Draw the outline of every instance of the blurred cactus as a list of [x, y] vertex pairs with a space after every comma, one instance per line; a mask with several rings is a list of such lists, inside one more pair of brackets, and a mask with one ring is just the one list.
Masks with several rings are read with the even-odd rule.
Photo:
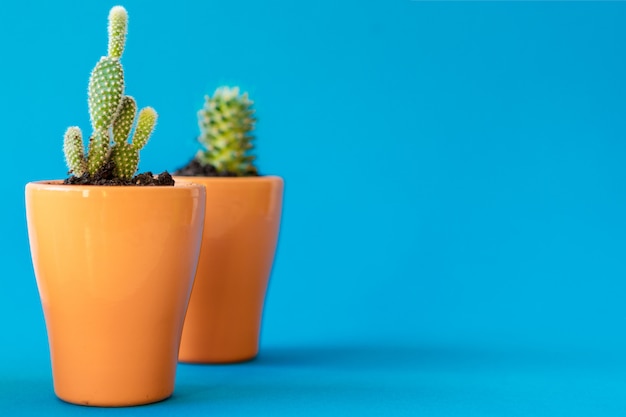
[[253, 148], [252, 142], [254, 138], [252, 132], [256, 121], [252, 107], [253, 103], [248, 97], [247, 93], [240, 94], [239, 88], [219, 87], [211, 97], [206, 95], [204, 107], [198, 113], [201, 133], [199, 141], [205, 149], [198, 152], [195, 158], [201, 165], [211, 164], [218, 173], [230, 173], [238, 176], [257, 175], [257, 170], [253, 163], [254, 159], [250, 152]]
[[[115, 176], [124, 179], [131, 179], [137, 170], [139, 158], [139, 151], [146, 143], [156, 123], [157, 115], [153, 108], [147, 107], [140, 111], [132, 143], [127, 143], [135, 120], [137, 106], [135, 100], [129, 96], [124, 96], [124, 72], [120, 60], [124, 50], [128, 19], [126, 10], [121, 6], [114, 6], [109, 13], [108, 38], [108, 55], [101, 58], [91, 73], [88, 90], [88, 106], [93, 133], [90, 137], [87, 152], [85, 156], [82, 134], [78, 127], [70, 127], [66, 132], [64, 142], [64, 150], [66, 162], [72, 174], [78, 177], [88, 174], [94, 176], [111, 159], [115, 164]], [[114, 143], [111, 147], [111, 138]]]

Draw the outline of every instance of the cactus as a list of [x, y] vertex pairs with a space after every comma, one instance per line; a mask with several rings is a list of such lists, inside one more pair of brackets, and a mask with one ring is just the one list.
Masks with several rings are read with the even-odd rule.
[[127, 31], [128, 19], [126, 10], [120, 6], [115, 6], [110, 10], [109, 17], [109, 21], [108, 32], [109, 36], [108, 49], [108, 56], [119, 59], [123, 53]]
[[98, 172], [102, 166], [104, 166], [107, 160], [109, 149], [109, 143], [110, 139], [108, 130], [96, 130], [90, 138], [89, 142], [87, 160], [87, 171], [92, 175]]
[[132, 178], [137, 169], [139, 158], [139, 151], [146, 143], [156, 123], [157, 114], [150, 106], [140, 110], [132, 144], [128, 142], [137, 111], [137, 105], [132, 97], [124, 95], [124, 71], [120, 60], [124, 50], [128, 19], [126, 10], [121, 6], [115, 6], [110, 11], [108, 18], [108, 55], [100, 58], [90, 75], [88, 90], [88, 106], [93, 133], [90, 137], [86, 154], [83, 147], [82, 134], [78, 127], [70, 127], [66, 132], [64, 140], [64, 151], [66, 162], [72, 174], [78, 177], [88, 174], [92, 176], [99, 172], [111, 160], [115, 163], [114, 175], [119, 178], [128, 180]]
[[254, 138], [251, 133], [254, 128], [255, 119], [252, 107], [253, 103], [248, 97], [247, 93], [240, 94], [239, 88], [219, 87], [212, 97], [206, 96], [203, 109], [198, 112], [200, 132], [199, 141], [205, 149], [198, 152], [195, 158], [201, 165], [212, 165], [219, 173], [230, 173], [238, 176], [257, 175], [257, 171], [253, 163], [254, 159], [250, 152], [253, 148], [252, 142]]
[[[132, 114], [127, 130], [118, 129], [125, 134], [118, 138], [114, 138], [115, 142], [112, 151], [112, 158], [115, 163], [115, 175], [121, 178], [130, 179], [136, 172], [139, 160], [139, 152], [146, 144], [154, 128], [157, 118], [157, 113], [153, 108], [149, 107], [144, 108], [139, 113], [137, 123], [131, 143], [127, 142], [128, 136], [134, 117], [135, 107], [133, 107]], [[115, 124], [114, 126], [114, 135], [115, 133]]]
[[83, 151], [82, 133], [79, 127], [69, 127], [66, 132], [64, 138], [64, 153], [66, 158], [66, 162], [71, 171], [77, 176], [83, 175], [86, 170], [86, 162]]
[[133, 97], [129, 96], [125, 96], [122, 100], [116, 119], [115, 119], [112, 127], [113, 131], [113, 138], [116, 144], [121, 143], [127, 138], [129, 137], [136, 114], [137, 104]]

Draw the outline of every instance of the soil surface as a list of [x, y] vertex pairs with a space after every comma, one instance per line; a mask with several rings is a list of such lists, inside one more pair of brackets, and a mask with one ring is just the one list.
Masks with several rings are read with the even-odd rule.
[[166, 170], [155, 178], [151, 172], [141, 173], [128, 180], [118, 178], [113, 175], [114, 169], [114, 163], [110, 160], [93, 176], [87, 173], [79, 177], [72, 175], [68, 178], [64, 180], [64, 184], [75, 185], [92, 185], [115, 186], [173, 186], [175, 182], [171, 175]]
[[[215, 167], [209, 164], [203, 165], [199, 163], [196, 159], [192, 159], [187, 165], [178, 169], [174, 172], [174, 175], [185, 176], [213, 177], [235, 177], [240, 176], [235, 173], [226, 171], [217, 171]], [[257, 176], [260, 175], [256, 172], [249, 172], [243, 176]]]

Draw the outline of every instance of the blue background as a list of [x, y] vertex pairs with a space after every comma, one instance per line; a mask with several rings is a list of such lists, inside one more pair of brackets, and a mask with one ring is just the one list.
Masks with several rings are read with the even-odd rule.
[[173, 399], [152, 406], [113, 410], [82, 408], [61, 403], [53, 396], [45, 328], [30, 260], [22, 191], [27, 181], [65, 177], [61, 136], [68, 125], [89, 126], [85, 91], [90, 70], [106, 49], [106, 16], [114, 1], [23, 1], [2, 3], [0, 122], [5, 172], [1, 227], [4, 268], [0, 298], [0, 414], [121, 415], [418, 415], [449, 416], [625, 415], [626, 409], [626, 302], [626, 181], [626, 2], [580, 2], [264, 1], [123, 2], [131, 17], [125, 59], [127, 93], [137, 97], [140, 106], [153, 105], [161, 115], [156, 133], [142, 154], [140, 170], [175, 170], [196, 152], [197, 114], [205, 94], [226, 83], [249, 91], [259, 118], [256, 149], [261, 173], [282, 175], [287, 183], [281, 236], [265, 311], [261, 356], [254, 362], [232, 366], [180, 366]]

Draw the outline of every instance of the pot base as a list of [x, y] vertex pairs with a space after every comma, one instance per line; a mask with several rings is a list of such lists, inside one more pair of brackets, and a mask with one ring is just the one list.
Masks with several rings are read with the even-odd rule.
[[179, 356], [179, 363], [187, 364], [192, 365], [200, 365], [223, 364], [236, 364], [250, 362], [256, 359], [259, 353], [255, 353], [254, 355], [250, 356], [239, 357], [229, 358], [200, 358], [196, 357], [187, 359], [184, 357]]
[[166, 400], [172, 396], [172, 392], [164, 396], [149, 397], [141, 399], [125, 401], [109, 400], [99, 399], [101, 400], [84, 400], [65, 398], [55, 392], [55, 395], [63, 402], [68, 404], [86, 407], [107, 408], [112, 408], [133, 407], [157, 403]]

